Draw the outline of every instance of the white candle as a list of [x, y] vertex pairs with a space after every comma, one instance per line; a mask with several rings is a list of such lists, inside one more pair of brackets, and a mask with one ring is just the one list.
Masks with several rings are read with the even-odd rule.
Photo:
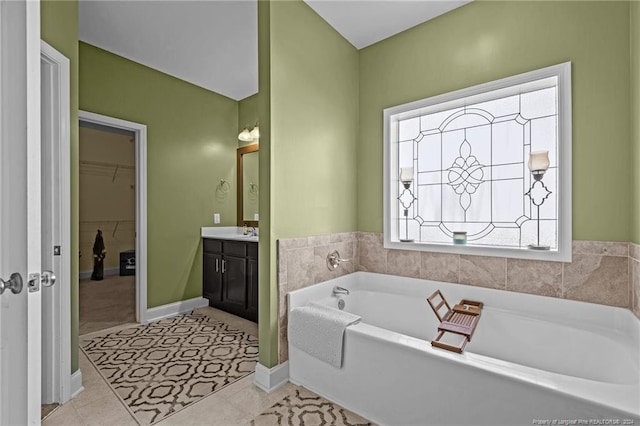
[[400, 178], [401, 182], [405, 183], [409, 183], [413, 181], [414, 168], [412, 167], [407, 167], [405, 168], [401, 168]]
[[546, 171], [549, 167], [550, 163], [549, 156], [549, 151], [534, 151], [530, 153], [528, 165], [530, 171]]

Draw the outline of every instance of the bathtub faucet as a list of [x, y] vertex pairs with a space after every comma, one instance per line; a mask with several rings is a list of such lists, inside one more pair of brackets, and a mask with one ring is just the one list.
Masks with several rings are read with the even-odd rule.
[[349, 293], [350, 293], [348, 289], [338, 286], [334, 286], [333, 290], [332, 291], [333, 296], [337, 296], [341, 294], [344, 294], [349, 295]]

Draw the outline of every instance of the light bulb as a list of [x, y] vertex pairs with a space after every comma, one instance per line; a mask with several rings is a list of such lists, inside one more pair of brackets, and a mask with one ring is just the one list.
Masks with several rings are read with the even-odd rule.
[[247, 142], [252, 140], [251, 134], [250, 133], [247, 127], [245, 127], [240, 133], [238, 136], [238, 139], [244, 142]]
[[253, 128], [250, 133], [250, 137], [254, 140], [255, 140], [259, 139], [260, 135], [259, 128], [257, 124], [253, 127]]

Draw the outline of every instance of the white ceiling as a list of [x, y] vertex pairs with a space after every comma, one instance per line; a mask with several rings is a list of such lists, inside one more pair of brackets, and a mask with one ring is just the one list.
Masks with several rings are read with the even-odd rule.
[[346, 39], [356, 48], [361, 49], [457, 8], [470, 2], [471, 0], [349, 0], [304, 0], [312, 9], [321, 16]]
[[[256, 93], [258, 89], [257, 32], [257, 0], [209, 0], [199, 1], [177, 0], [124, 1], [102, 0], [79, 0], [79, 36], [80, 40], [147, 66], [234, 99], [239, 100]], [[465, 4], [471, 0], [430, 1], [426, 0], [304, 0], [310, 6], [352, 44], [359, 49], [384, 39]]]
[[79, 39], [113, 53], [234, 99], [239, 100], [256, 93], [258, 89], [257, 70], [257, 1], [123, 1], [81, 0], [79, 6]]

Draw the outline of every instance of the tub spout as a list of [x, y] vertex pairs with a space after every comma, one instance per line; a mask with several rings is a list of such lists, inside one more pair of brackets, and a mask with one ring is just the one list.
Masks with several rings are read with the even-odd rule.
[[350, 293], [348, 289], [338, 286], [334, 286], [332, 293], [335, 296], [339, 296], [337, 295], [344, 294], [349, 295]]

